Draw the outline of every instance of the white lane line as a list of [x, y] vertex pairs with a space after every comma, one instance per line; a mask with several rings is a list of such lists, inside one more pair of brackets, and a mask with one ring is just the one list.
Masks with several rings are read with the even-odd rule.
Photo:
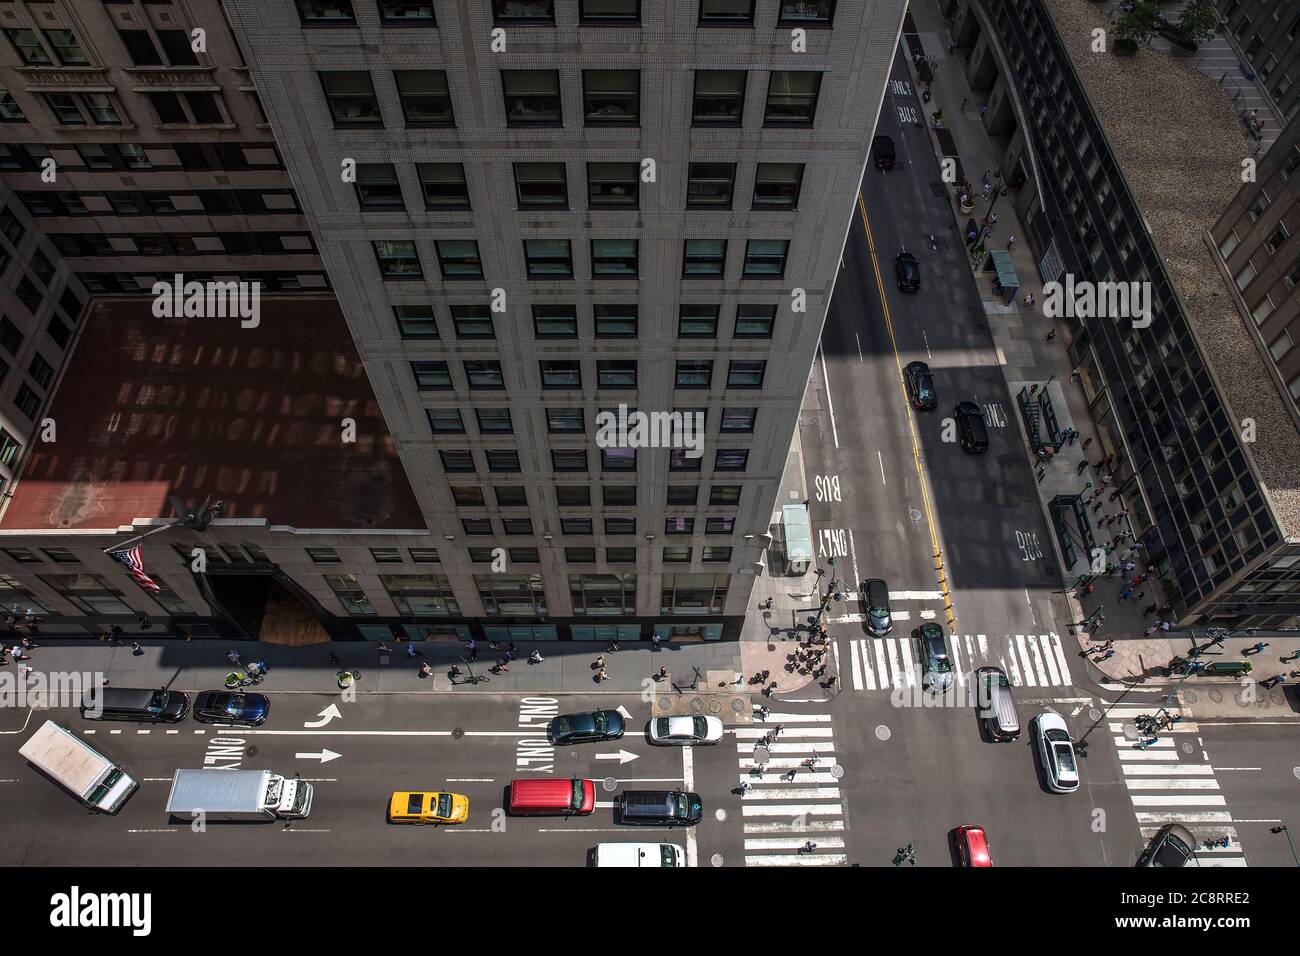
[[832, 716], [828, 714], [813, 714], [769, 712], [765, 723], [769, 725], [781, 722], [804, 723], [827, 723], [832, 720]]
[[1035, 615], [1029, 591], [1025, 587], [1024, 593], [1031, 618], [1031, 622], [1035, 627], [1039, 626]]
[[1179, 764], [1173, 767], [1156, 767], [1140, 765], [1122, 765], [1122, 772], [1127, 776], [1143, 776], [1202, 775], [1206, 774], [1213, 775], [1216, 769], [1207, 764]]
[[[900, 649], [906, 681], [906, 687], [911, 688], [919, 686], [919, 680], [912, 647], [910, 641], [905, 646], [901, 646]], [[899, 645], [904, 645], [901, 640]]]
[[[690, 793], [695, 792], [693, 764], [693, 748], [682, 747], [682, 777], [684, 790]], [[693, 826], [687, 830], [686, 837], [687, 867], [698, 867], [698, 844]]]
[[859, 334], [855, 331], [855, 341], [857, 344], [857, 348], [859, 355], [860, 360], [860, 364], [865, 364], [861, 347], [860, 338]]
[[847, 864], [847, 856], [842, 854], [827, 854], [813, 853], [796, 855], [757, 855], [745, 857], [746, 866], [764, 867], [789, 866], [841, 866]]
[[[799, 838], [779, 837], [761, 837], [757, 838], [745, 838], [744, 843], [744, 850], [779, 849], [797, 850], [805, 845], [805, 841]], [[824, 848], [843, 849], [845, 846], [843, 837], [824, 837], [816, 841], [819, 849]]]
[[1166, 778], [1128, 779], [1124, 781], [1129, 790], [1177, 790], [1181, 789], [1192, 790], [1220, 790], [1217, 780], [1212, 777], [1202, 778]]
[[919, 600], [926, 601], [941, 600], [943, 596], [942, 591], [903, 591], [889, 591], [890, 601]]
[[886, 484], [886, 478], [885, 471], [883, 463], [883, 458], [882, 454], [878, 449], [878, 458], [882, 480], [882, 484]]
[[1173, 750], [1166, 750], [1162, 751], [1154, 750], [1141, 751], [1137, 750], [1124, 750], [1119, 753], [1120, 761], [1177, 761], [1179, 757], [1178, 752]]
[[1034, 635], [1026, 635], [1026, 644], [1029, 650], [1033, 665], [1034, 671], [1038, 678], [1042, 686], [1050, 686], [1051, 682], [1048, 678], [1048, 674], [1044, 664], [1041, 652]]
[[1147, 823], [1161, 825], [1172, 822], [1188, 824], [1193, 823], [1233, 823], [1232, 815], [1228, 812], [1213, 811], [1201, 812], [1184, 812], [1152, 813], [1140, 811], [1135, 814], [1139, 823]]
[[923, 340], [928, 358], [933, 362], [933, 357], [931, 353], [929, 344], [928, 343], [928, 338], [923, 328], [922, 331]]
[[[1217, 859], [1202, 863], [1203, 865], [1211, 867], [1224, 867], [1243, 868], [1249, 866], [1244, 857], [1227, 857], [1229, 858]], [[1197, 856], [1199, 860], [1202, 851], [1197, 851]]]
[[820, 340], [818, 346], [818, 354], [821, 359], [821, 363], [823, 372], [824, 384], [826, 390], [827, 404], [831, 422], [834, 447], [838, 449], [839, 447], [838, 437], [833, 408], [833, 400], [830, 389], [826, 363]]
[[1131, 794], [1130, 799], [1134, 807], [1189, 806], [1211, 806], [1226, 807], [1226, 799], [1223, 795], [1207, 794], [1193, 794], [1183, 795], [1175, 794], [1153, 795]]
[[852, 528], [848, 529], [848, 538], [851, 560], [854, 572], [854, 582], [860, 583], [862, 579], [859, 574], [856, 558], [856, 552], [854, 542], [854, 538]]
[[[833, 728], [827, 727], [784, 727], [776, 739], [782, 741], [795, 738], [832, 738], [834, 734]], [[756, 727], [736, 727], [734, 733], [737, 740], [747, 739], [755, 740], [764, 736], [771, 731], [767, 725]]]
[[859, 649], [859, 640], [851, 640], [849, 643], [853, 684], [854, 691], [860, 691], [864, 689], [864, 685], [861, 667], [862, 665]]
[[1056, 665], [1056, 658], [1052, 651], [1051, 642], [1051, 635], [1039, 635], [1037, 639], [1050, 680], [1049, 685], [1061, 685], [1061, 676]]
[[1052, 652], [1057, 661], [1063, 680], [1064, 685], [1069, 686], [1073, 685], [1072, 677], [1069, 670], [1068, 661], [1061, 644], [1059, 635], [1054, 632], [1049, 635], [1049, 640]]
[[985, 634], [981, 634], [976, 635], [979, 649], [979, 655], [982, 659], [986, 659], [988, 654], [988, 642]]
[[741, 802], [750, 801], [787, 799], [808, 800], [831, 799], [838, 800], [842, 797], [837, 787], [814, 788], [791, 788], [778, 786], [769, 788], [754, 788], [744, 794]]
[[1155, 742], [1146, 744], [1144, 748], [1138, 747], [1138, 742], [1134, 741], [1130, 741], [1125, 737], [1121, 735], [1113, 737], [1117, 748], [1130, 747], [1149, 750], [1156, 749], [1164, 749], [1174, 747], [1174, 742], [1172, 738], [1157, 738]]
[[494, 778], [446, 778], [446, 782], [451, 783], [476, 782], [474, 783], [486, 782], [490, 783], [494, 782]]
[[[737, 779], [741, 782], [748, 782], [753, 786], [766, 785], [777, 787], [792, 787], [796, 785], [789, 780], [788, 776], [775, 773], [765, 773], [758, 775], [747, 773], [739, 773]], [[834, 786], [839, 785], [839, 780], [828, 771], [823, 773], [802, 771], [797, 776], [797, 784], [828, 784]]]
[[[824, 759], [833, 756], [835, 751], [834, 741], [818, 742], [814, 741], [804, 742], [783, 742], [779, 740], [766, 746], [771, 754], [802, 754], [806, 756], [815, 754]], [[756, 743], [751, 741], [747, 742], [737, 741], [737, 753], [752, 755]]]
[[843, 816], [843, 807], [839, 804], [789, 804], [779, 805], [757, 804], [752, 806], [742, 805], [742, 814], [746, 816], [766, 816], [793, 817], [801, 815], [820, 816]]
[[876, 662], [876, 673], [878, 677], [879, 689], [884, 690], [890, 685], [888, 666], [886, 662], [885, 639], [872, 640], [872, 645]]
[[950, 643], [951, 662], [957, 685], [962, 687], [965, 682], [965, 676], [961, 657], [959, 651], [959, 641], [953, 639]]
[[1019, 658], [1023, 662], [1025, 682], [1026, 686], [1039, 686], [1026, 648], [1024, 635], [1018, 634], [1013, 636], [1015, 645], [1019, 652]]
[[745, 821], [742, 832], [748, 833], [808, 833], [841, 832], [845, 830], [845, 821], [841, 819], [828, 819], [824, 820], [793, 822]]

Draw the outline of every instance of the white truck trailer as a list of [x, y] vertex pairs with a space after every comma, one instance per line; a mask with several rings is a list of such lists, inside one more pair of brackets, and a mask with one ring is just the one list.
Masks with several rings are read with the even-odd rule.
[[115, 813], [138, 786], [137, 782], [124, 771], [121, 765], [109, 759], [70, 731], [48, 719], [19, 749], [20, 755], [51, 778], [78, 797], [86, 808], [105, 813]]
[[287, 778], [267, 770], [200, 770], [182, 769], [175, 772], [166, 808], [168, 814], [190, 820], [200, 817], [210, 821], [241, 821], [262, 822], [278, 819], [300, 819], [310, 815], [313, 797], [313, 786], [299, 778]]

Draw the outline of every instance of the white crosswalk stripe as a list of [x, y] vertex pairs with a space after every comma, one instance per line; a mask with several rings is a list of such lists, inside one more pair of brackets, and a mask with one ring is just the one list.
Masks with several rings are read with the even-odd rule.
[[[1049, 633], [1037, 635], [1014, 634], [990, 637], [984, 634], [952, 635], [947, 637], [948, 650], [957, 688], [965, 687], [974, 671], [983, 666], [997, 666], [1004, 670], [1013, 686], [1036, 687], [1065, 687], [1073, 686], [1069, 663], [1058, 634]], [[923, 668], [916, 643], [909, 633], [901, 636], [850, 638], [847, 661], [853, 690], [887, 692], [921, 686]]]
[[[735, 730], [739, 785], [748, 785], [742, 795], [740, 813], [744, 836], [745, 866], [847, 866], [845, 809], [839, 784], [842, 773], [838, 770], [831, 714], [769, 713], [765, 720]], [[872, 656], [868, 648], [859, 647], [851, 652], [850, 667], [861, 677]], [[758, 766], [753, 758], [756, 746], [766, 746], [768, 760]], [[762, 740], [780, 724], [782, 728], [776, 738], [765, 745]], [[804, 850], [808, 841], [817, 845], [811, 852]], [[808, 767], [804, 762], [815, 757], [817, 761]]]
[[[1169, 728], [1156, 733], [1154, 742], [1146, 743], [1152, 735], [1141, 735], [1142, 744], [1126, 735], [1138, 715], [1154, 715], [1157, 705], [1126, 704], [1111, 707], [1106, 712], [1112, 739], [1119, 754], [1125, 785], [1139, 825], [1143, 850], [1163, 826], [1172, 823], [1182, 824], [1192, 832], [1197, 842], [1194, 864], [1204, 867], [1245, 867], [1247, 863], [1225, 797], [1221, 792], [1212, 765], [1205, 762], [1198, 747], [1182, 762], [1183, 751], [1177, 738], [1196, 731], [1195, 723], [1185, 718], [1178, 720]], [[1206, 848], [1203, 842], [1225, 837], [1230, 841], [1227, 847]], [[1176, 708], [1167, 712], [1174, 717], [1182, 716]]]

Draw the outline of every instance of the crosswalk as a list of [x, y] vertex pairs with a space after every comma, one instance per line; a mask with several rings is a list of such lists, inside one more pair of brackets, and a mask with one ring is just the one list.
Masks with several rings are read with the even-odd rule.
[[[997, 666], [1003, 668], [1013, 686], [1028, 687], [1073, 686], [1066, 654], [1058, 634], [1037, 634], [987, 635], [981, 634], [948, 636], [947, 643], [957, 687], [965, 687], [975, 669], [984, 666]], [[850, 639], [848, 643], [849, 665], [854, 691], [885, 691], [921, 687], [922, 671], [914, 640], [908, 635], [900, 637]], [[845, 661], [837, 660], [843, 674]], [[838, 641], [835, 648], [838, 658]]]
[[[1123, 731], [1138, 715], [1155, 713], [1156, 705], [1116, 705], [1107, 711], [1108, 729], [1118, 751], [1125, 784], [1138, 821], [1144, 848], [1162, 826], [1176, 822], [1188, 828], [1196, 838], [1195, 859], [1200, 866], [1245, 867], [1247, 863], [1225, 798], [1220, 789], [1212, 767], [1193, 735], [1199, 732], [1196, 723], [1185, 719], [1156, 734], [1156, 742], [1148, 744], [1129, 739]], [[1226, 836], [1230, 841], [1228, 847], [1207, 849], [1201, 843]], [[1172, 716], [1181, 716], [1179, 708], [1168, 708]], [[1193, 744], [1188, 753], [1183, 746], [1186, 741]]]
[[[844, 804], [838, 782], [843, 775], [837, 761], [831, 715], [822, 713], [771, 713], [761, 722], [735, 729], [738, 764], [738, 783], [751, 785], [742, 798], [745, 866], [839, 866], [847, 864]], [[765, 745], [769, 757], [761, 767], [755, 765], [755, 744]], [[780, 724], [785, 725], [773, 743], [762, 744], [762, 738]], [[809, 840], [817, 844], [813, 852], [799, 852]], [[810, 767], [804, 762], [816, 758]]]

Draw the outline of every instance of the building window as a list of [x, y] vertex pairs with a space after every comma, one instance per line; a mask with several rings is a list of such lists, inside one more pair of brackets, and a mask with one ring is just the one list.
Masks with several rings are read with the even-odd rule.
[[494, 486], [494, 493], [498, 507], [528, 507], [526, 489], [519, 486]]
[[341, 563], [341, 559], [334, 548], [326, 547], [305, 548], [307, 556], [315, 563]]
[[372, 548], [369, 549], [373, 560], [377, 563], [402, 563], [402, 556], [399, 548]]
[[736, 25], [753, 23], [754, 0], [700, 0], [699, 24], [709, 24]]
[[535, 304], [532, 308], [535, 334], [535, 338], [578, 338], [576, 307], [571, 305], [545, 306]]
[[26, 122], [26, 118], [13, 96], [6, 90], [0, 88], [0, 122]]
[[1294, 342], [1289, 332], [1285, 330], [1273, 341], [1269, 348], [1274, 361], [1280, 363], [1285, 355], [1294, 347]]
[[5, 28], [4, 32], [25, 66], [48, 66], [53, 65], [53, 61], [40, 42], [35, 31], [30, 29]]
[[414, 242], [408, 240], [388, 241], [378, 240], [372, 242], [382, 278], [399, 280], [418, 279], [423, 277]]
[[551, 449], [553, 471], [558, 472], [584, 472], [588, 471], [587, 453], [585, 449]]
[[746, 449], [718, 449], [715, 454], [715, 471], [746, 471], [749, 451]]
[[1251, 261], [1247, 260], [1235, 277], [1235, 282], [1239, 290], [1244, 290], [1255, 277], [1257, 273]]
[[665, 574], [662, 583], [661, 614], [721, 614], [725, 604], [730, 574]]
[[110, 586], [100, 576], [87, 574], [67, 575], [41, 575], [39, 579], [83, 613], [90, 615], [129, 615], [133, 610], [121, 600], [121, 593]]
[[720, 506], [739, 505], [741, 496], [742, 486], [738, 485], [712, 485], [710, 489], [709, 506]]
[[738, 126], [742, 125], [746, 77], [746, 71], [696, 71], [692, 118], [692, 125], [729, 126]]
[[637, 387], [637, 362], [633, 360], [619, 360], [615, 361], [597, 361], [597, 388], [633, 389]]
[[356, 177], [354, 185], [358, 198], [359, 205], [362, 209], [399, 208], [403, 207], [403, 199], [395, 165], [387, 163], [382, 164], [357, 164], [356, 169]]
[[[637, 502], [637, 485], [603, 485], [602, 490], [602, 499], [605, 507], [634, 507]], [[631, 533], [631, 531], [625, 531], [621, 533]], [[607, 532], [609, 527], [607, 518]], [[635, 519], [625, 519], [631, 521]]]
[[717, 338], [720, 306], [712, 305], [685, 304], [680, 306], [678, 334], [678, 338]]
[[1255, 222], [1263, 212], [1271, 204], [1271, 199], [1266, 191], [1261, 188], [1252, 203], [1247, 209], [1247, 214], [1248, 218], [1251, 222]]
[[450, 473], [473, 473], [477, 471], [471, 451], [466, 449], [443, 449], [438, 452], [445, 472]]
[[584, 409], [580, 408], [547, 408], [546, 412], [548, 432], [553, 433], [585, 433]]
[[444, 361], [411, 361], [411, 366], [418, 390], [448, 390], [452, 388], [452, 384], [448, 368], [448, 364]]
[[1289, 232], [1283, 222], [1279, 221], [1276, 227], [1263, 244], [1266, 251], [1271, 255], [1275, 253], [1277, 249], [1289, 236]]
[[684, 243], [683, 278], [720, 278], [724, 275], [726, 248], [727, 240], [689, 239]]
[[0, 464], [9, 467], [13, 466], [21, 449], [21, 443], [5, 430], [0, 427]]
[[822, 73], [810, 71], [773, 71], [770, 76], [764, 119], [764, 126], [813, 126]]
[[600, 338], [636, 338], [638, 334], [638, 308], [635, 303], [625, 305], [593, 305], [595, 337]]
[[677, 546], [675, 547], [664, 547], [662, 550], [662, 559], [663, 563], [690, 563], [692, 554], [692, 548], [688, 546]]
[[475, 574], [474, 578], [485, 613], [491, 616], [526, 616], [545, 613], [546, 605], [543, 580], [540, 574], [494, 574], [483, 575]]
[[558, 72], [545, 70], [502, 70], [501, 74], [507, 123], [511, 125], [562, 125], [562, 114]]
[[492, 0], [494, 17], [497, 22], [546, 24], [554, 22], [553, 0]]
[[639, 72], [635, 70], [583, 70], [583, 79], [585, 124], [589, 126], [604, 125], [636, 126], [639, 122]]
[[572, 608], [575, 615], [634, 615], [636, 611], [636, 574], [570, 574], [568, 577]]
[[511, 449], [487, 449], [485, 454], [489, 472], [502, 472], [517, 473], [521, 471], [521, 465], [517, 450]]
[[697, 505], [699, 485], [670, 485], [667, 491], [666, 504], [670, 506], [678, 505], [693, 506]]
[[593, 532], [592, 518], [580, 517], [561, 517], [561, 533], [567, 536], [591, 536]]
[[[486, 507], [486, 503], [483, 489], [477, 486], [450, 486], [454, 504], [458, 507]], [[490, 522], [486, 531], [479, 532], [471, 531], [466, 528], [467, 533], [491, 533]]]
[[571, 245], [570, 240], [524, 240], [526, 269], [529, 278], [573, 278], [573, 267]]
[[676, 360], [675, 388], [706, 389], [710, 387], [713, 362], [709, 360]]
[[609, 277], [620, 278], [636, 278], [638, 274], [638, 240], [608, 239], [592, 239], [591, 244], [592, 268], [593, 278]]
[[429, 0], [377, 0], [381, 21], [385, 25], [437, 25], [433, 5]]
[[777, 307], [776, 305], [740, 304], [737, 308], [734, 336], [738, 338], [772, 338]]
[[832, 23], [836, 0], [781, 0], [778, 23], [808, 26], [828, 26]]
[[[556, 486], [557, 503], [559, 507], [586, 507], [591, 505], [590, 490], [587, 486]], [[562, 519], [562, 521], [572, 521], [581, 519]], [[573, 533], [567, 530], [563, 533]]]
[[471, 389], [501, 389], [505, 387], [503, 372], [499, 361], [465, 361], [463, 364], [468, 384]]
[[[305, 25], [346, 25], [355, 23], [351, 0], [296, 0], [300, 17]], [[383, 5], [381, 0], [381, 10]]]
[[735, 517], [708, 517], [706, 521], [705, 533], [713, 535], [730, 534], [734, 533]]
[[[459, 616], [461, 612], [447, 577], [439, 574], [424, 575], [380, 575], [380, 581], [400, 614], [407, 615]], [[418, 561], [438, 561], [437, 551], [431, 549], [411, 549], [412, 559]], [[423, 557], [416, 558], [417, 550]]]
[[435, 243], [442, 277], [447, 280], [460, 279], [483, 279], [482, 265], [477, 242], [473, 240], [440, 240]]
[[452, 305], [451, 310], [457, 339], [494, 339], [495, 335], [490, 308], [486, 305]]
[[804, 168], [804, 164], [790, 163], [758, 163], [752, 205], [754, 209], [796, 209], [798, 201]]
[[162, 66], [162, 59], [149, 31], [141, 29], [118, 29], [118, 33], [124, 47], [134, 66], [138, 67], [157, 66]]
[[576, 361], [543, 361], [539, 363], [543, 388], [557, 388], [574, 389], [581, 388], [581, 370], [580, 363]]
[[581, 23], [596, 23], [640, 24], [640, 11], [639, 0], [579, 0], [579, 18]]
[[781, 278], [784, 273], [789, 244], [787, 240], [749, 240], [746, 246], [743, 276], [750, 278]]
[[639, 168], [637, 163], [601, 163], [587, 163], [588, 179], [588, 202], [591, 207], [637, 208], [639, 204]]
[[669, 535], [694, 534], [694, 517], [678, 516], [675, 517], [669, 517], [665, 518], [664, 534]]
[[426, 413], [432, 432], [436, 434], [452, 433], [457, 434], [466, 433], [460, 410], [456, 408], [445, 408], [443, 409], [426, 409]]
[[707, 563], [712, 562], [730, 562], [732, 555], [732, 547], [728, 546], [711, 546], [707, 545], [702, 548], [702, 561]]
[[723, 407], [720, 427], [720, 431], [724, 433], [750, 433], [754, 431], [758, 407]]
[[407, 127], [451, 127], [455, 125], [453, 110], [445, 71], [400, 71], [393, 72]]
[[540, 162], [513, 163], [518, 205], [520, 209], [535, 208], [568, 208], [566, 168], [563, 163]]
[[490, 536], [494, 534], [492, 523], [490, 518], [462, 518], [461, 521], [463, 531], [468, 536]]
[[755, 361], [742, 361], [732, 360], [729, 364], [727, 383], [727, 388], [761, 388], [764, 378], [766, 362], [761, 360]]
[[531, 519], [524, 517], [508, 517], [503, 519], [503, 530], [506, 535], [531, 535], [534, 533]]
[[688, 173], [687, 208], [703, 208], [730, 209], [732, 203], [736, 163], [690, 163]]
[[352, 615], [372, 615], [377, 613], [354, 575], [350, 574], [339, 574], [337, 575], [323, 575], [324, 579], [336, 596], [347, 614]]
[[470, 209], [470, 199], [463, 164], [459, 163], [418, 163], [416, 167], [421, 187], [425, 208], [429, 210], [452, 209]]
[[635, 472], [637, 468], [637, 450], [633, 448], [602, 448], [601, 453], [601, 472]]
[[336, 126], [382, 126], [382, 115], [369, 72], [361, 71], [339, 71], [319, 73], [326, 99], [334, 122]]
[[35, 421], [39, 412], [42, 402], [40, 396], [25, 383], [19, 388], [13, 400], [21, 413], [30, 420]]
[[410, 305], [412, 306], [393, 306], [393, 311], [402, 339], [435, 339], [439, 337], [437, 326], [432, 306]]

